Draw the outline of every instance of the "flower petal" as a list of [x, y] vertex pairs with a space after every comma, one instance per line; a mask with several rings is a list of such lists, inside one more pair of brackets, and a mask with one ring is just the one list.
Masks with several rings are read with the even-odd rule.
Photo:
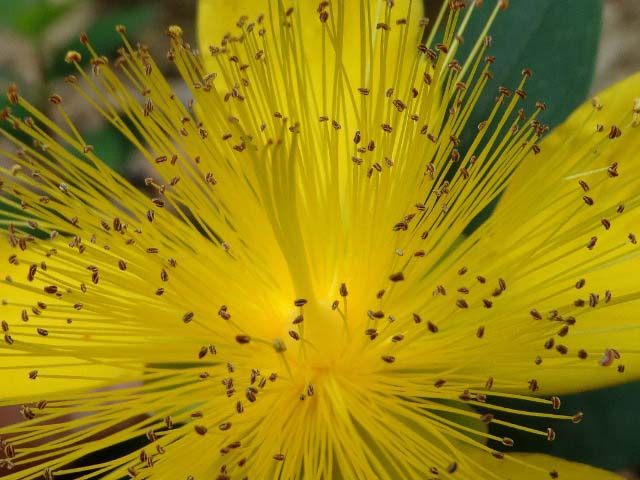
[[[467, 252], [454, 260], [476, 275], [486, 276], [491, 287], [484, 293], [491, 303], [484, 342], [486, 362], [479, 358], [478, 372], [493, 370], [526, 389], [531, 379], [536, 379], [536, 394], [580, 391], [640, 378], [640, 353], [637, 346], [640, 342], [640, 278], [637, 274], [637, 262], [640, 252], [636, 238], [640, 222], [638, 161], [634, 154], [640, 147], [637, 97], [640, 93], [640, 74], [636, 74], [599, 95], [597, 99], [582, 106], [559, 128], [542, 141], [540, 154], [527, 157], [514, 175], [494, 214], [457, 250]], [[490, 291], [501, 278], [506, 288]], [[495, 331], [495, 345], [488, 331]], [[453, 267], [447, 262], [443, 269]]]
[[[1, 370], [3, 383], [12, 387], [3, 393], [0, 405], [9, 405], [21, 402], [26, 398], [58, 392], [94, 388], [121, 376], [124, 371], [120, 368], [87, 359], [83, 360], [73, 356], [71, 347], [91, 349], [91, 335], [77, 336], [70, 333], [72, 326], [62, 318], [55, 318], [46, 315], [47, 306], [43, 301], [48, 301], [42, 287], [48, 285], [36, 275], [28, 284], [28, 289], [17, 287], [14, 282], [22, 279], [7, 277], [0, 280], [0, 287], [2, 302], [0, 306], [0, 315], [3, 321], [0, 333], [0, 350], [2, 358]], [[0, 242], [0, 258], [8, 258], [13, 252], [5, 242]], [[23, 252], [23, 258], [37, 260], [37, 255]], [[47, 348], [53, 342], [60, 349], [56, 352]], [[39, 304], [34, 303], [35, 291], [41, 298]], [[70, 352], [68, 356], [61, 354], [66, 348]]]
[[568, 461], [551, 455], [524, 453], [515, 453], [507, 455], [502, 459], [496, 458], [488, 453], [468, 447], [462, 447], [462, 451], [469, 459], [482, 465], [497, 478], [504, 479], [533, 480], [555, 478], [562, 480], [580, 480], [587, 479], [610, 480], [623, 480], [621, 476], [604, 470], [580, 463]]

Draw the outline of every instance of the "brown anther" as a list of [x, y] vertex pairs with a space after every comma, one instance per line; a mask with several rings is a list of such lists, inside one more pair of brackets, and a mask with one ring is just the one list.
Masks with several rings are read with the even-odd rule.
[[582, 279], [580, 279], [576, 282], [575, 287], [576, 289], [580, 289], [583, 288], [586, 283], [586, 281], [583, 277]]
[[462, 309], [464, 309], [468, 308], [468, 304], [465, 299], [464, 299], [461, 298], [456, 300], [456, 306], [457, 306]]
[[552, 406], [553, 409], [555, 410], [559, 410], [561, 406], [561, 401], [559, 397], [557, 396], [552, 396], [550, 399]]
[[579, 423], [581, 422], [584, 416], [583, 412], [578, 412], [572, 417], [572, 421], [574, 424]]
[[605, 303], [609, 303], [611, 301], [612, 297], [612, 292], [610, 290], [606, 290], [605, 293]]
[[625, 369], [625, 366], [623, 364], [619, 364], [617, 368], [617, 372], [620, 373], [624, 373]]
[[527, 95], [526, 92], [520, 89], [516, 89], [514, 93], [522, 99], [526, 99]]
[[491, 422], [494, 418], [494, 416], [493, 415], [489, 413], [486, 413], [482, 415], [481, 414], [480, 421], [485, 424], [491, 423]]
[[206, 434], [208, 430], [207, 427], [206, 427], [202, 425], [195, 425], [194, 428], [195, 432], [199, 434], [200, 435], [204, 435]]
[[556, 433], [551, 427], [547, 428], [547, 440], [550, 441], [554, 441], [556, 438]]
[[440, 330], [438, 328], [433, 322], [429, 321], [427, 323], [427, 327], [430, 332], [432, 333], [436, 333]]
[[48, 97], [48, 101], [52, 104], [54, 105], [58, 105], [62, 103], [62, 97], [58, 94], [53, 94]]
[[446, 384], [446, 380], [442, 379], [439, 379], [434, 382], [434, 387], [439, 388], [440, 388]]
[[535, 309], [531, 309], [529, 313], [530, 313], [531, 317], [536, 320], [540, 320], [542, 319], [542, 315]]
[[297, 341], [300, 339], [300, 336], [297, 331], [291, 330], [289, 331], [288, 332], [289, 336], [293, 339]]
[[219, 425], [219, 429], [222, 431], [226, 431], [230, 429], [231, 427], [231, 422], [224, 422]]
[[450, 463], [447, 468], [447, 472], [450, 474], [452, 474], [457, 470], [458, 466], [456, 462], [455, 461], [451, 463]]
[[485, 331], [485, 327], [483, 326], [479, 326], [476, 332], [477, 339], [478, 338], [483, 338]]
[[588, 356], [588, 354], [586, 350], [582, 349], [578, 351], [578, 357], [583, 360], [587, 358]]
[[587, 243], [586, 246], [589, 250], [592, 250], [595, 246], [597, 242], [597, 237], [593, 235]]
[[491, 308], [493, 306], [493, 302], [491, 300], [487, 299], [483, 299], [482, 301], [485, 308]]
[[544, 345], [544, 348], [548, 350], [552, 349], [555, 343], [554, 339], [552, 338], [551, 338], [547, 340]]
[[236, 342], [240, 344], [246, 344], [250, 343], [251, 339], [252, 338], [248, 335], [244, 334], [237, 334], [235, 338]]
[[273, 459], [277, 461], [283, 461], [285, 459], [285, 455], [281, 453], [280, 453], [273, 455]]
[[528, 381], [529, 389], [530, 391], [535, 392], [540, 389], [537, 381], [536, 379], [532, 379]]
[[11, 84], [7, 89], [7, 98], [11, 104], [18, 104], [19, 100], [18, 89], [16, 85], [17, 84]]
[[508, 437], [504, 437], [502, 440], [502, 444], [509, 447], [513, 447], [514, 445], [514, 440]]
[[609, 139], [614, 139], [619, 137], [623, 134], [622, 133], [621, 129], [614, 125], [612, 125], [609, 133], [608, 136]]
[[384, 355], [380, 357], [385, 363], [389, 363], [390, 364], [394, 362], [395, 362], [395, 357], [393, 356]]
[[583, 200], [586, 205], [590, 206], [594, 205], [594, 201], [593, 198], [590, 197], [585, 195], [585, 196], [582, 197]]
[[404, 275], [402, 272], [399, 272], [392, 274], [389, 276], [389, 280], [393, 282], [397, 282], [405, 280], [404, 279]]
[[599, 361], [599, 365], [604, 366], [606, 367], [611, 365], [617, 357], [618, 358], [619, 358], [619, 354], [613, 349], [607, 348], [604, 353], [602, 357]]

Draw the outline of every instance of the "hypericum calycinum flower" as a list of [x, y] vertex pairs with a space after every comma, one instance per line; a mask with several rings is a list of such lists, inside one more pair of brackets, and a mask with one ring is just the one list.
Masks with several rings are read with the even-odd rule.
[[[609, 474], [541, 455], [509, 454], [513, 441], [485, 428], [492, 423], [553, 440], [556, 421], [580, 422], [581, 412], [563, 412], [558, 394], [638, 378], [640, 280], [637, 274], [640, 183], [637, 173], [639, 75], [625, 81], [582, 108], [538, 146], [546, 127], [536, 119], [545, 105], [521, 111], [529, 70], [512, 90], [499, 86], [494, 109], [479, 126], [466, 124], [485, 86], [493, 94], [489, 38], [465, 39], [473, 45], [469, 57], [455, 59], [475, 3], [445, 5], [427, 40], [416, 1], [383, 1], [305, 2], [210, 2], [201, 4], [201, 53], [184, 44], [179, 27], [168, 28], [169, 53], [192, 95], [188, 101], [173, 93], [145, 47], [132, 47], [120, 26], [124, 49], [115, 61], [100, 56], [82, 36], [91, 61], [88, 72], [78, 51], [65, 58], [78, 71], [66, 80], [70, 94], [81, 95], [144, 155], [153, 170], [142, 193], [104, 165], [65, 112], [65, 93], [50, 95], [63, 125], [55, 124], [9, 87], [8, 99], [28, 112], [24, 119], [4, 109], [2, 135], [15, 146], [1, 151], [14, 165], [2, 169], [3, 236], [2, 295], [2, 405], [18, 405], [25, 420], [1, 429], [4, 478], [295, 479], [401, 479], [614, 478]], [[498, 208], [478, 229], [469, 223], [500, 197]], [[547, 417], [550, 429], [540, 431], [527, 427], [528, 416]], [[221, 42], [219, 33], [235, 22], [240, 13], [248, 13]], [[132, 439], [137, 441], [103, 453], [99, 461], [89, 455]], [[477, 129], [474, 140], [463, 145], [462, 131]], [[503, 414], [516, 412], [520, 422], [506, 423]], [[492, 19], [506, 3], [497, 2]]]

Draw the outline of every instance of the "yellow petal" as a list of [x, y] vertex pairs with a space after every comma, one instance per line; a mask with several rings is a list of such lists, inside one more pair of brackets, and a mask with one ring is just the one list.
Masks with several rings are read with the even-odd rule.
[[[481, 478], [497, 478], [507, 480], [537, 480], [555, 478], [562, 480], [582, 480], [586, 479], [601, 480], [623, 480], [619, 475], [587, 465], [569, 461], [549, 455], [526, 453], [515, 453], [506, 455], [503, 459], [494, 458], [490, 453], [468, 447], [462, 447], [462, 451], [467, 458], [487, 469], [495, 477], [490, 477], [488, 472]], [[460, 471], [468, 469], [464, 464], [460, 466]]]
[[[514, 175], [494, 214], [460, 249], [470, 248], [458, 264], [467, 265], [470, 273], [488, 278], [483, 295], [492, 301], [492, 307], [486, 311], [485, 357], [469, 368], [511, 380], [525, 392], [531, 379], [537, 380], [539, 394], [580, 391], [640, 378], [640, 280], [637, 269], [640, 247], [636, 239], [640, 232], [639, 192], [640, 179], [636, 152], [640, 149], [640, 129], [633, 102], [640, 94], [640, 74], [636, 74], [599, 95], [597, 99], [582, 106], [562, 125], [541, 142], [541, 154], [528, 156]], [[506, 289], [493, 296], [492, 292], [499, 278], [505, 279]]]
[[[57, 392], [91, 388], [110, 382], [122, 375], [124, 371], [120, 368], [87, 359], [83, 360], [71, 355], [63, 356], [59, 353], [47, 350], [52, 341], [58, 347], [91, 348], [92, 340], [90, 335], [77, 335], [72, 332], [72, 325], [67, 323], [66, 319], [46, 315], [46, 310], [34, 302], [34, 292], [38, 292], [39, 301], [49, 301], [42, 288], [47, 284], [36, 275], [30, 283], [21, 278], [4, 277], [0, 281], [0, 297], [2, 301], [0, 308], [0, 318], [3, 322], [0, 340], [0, 355], [2, 359], [0, 366], [0, 376], [5, 387], [0, 398], [0, 404], [9, 405], [29, 399], [35, 401], [40, 400], [41, 396]], [[0, 243], [0, 258], [7, 259], [13, 252], [4, 241]], [[19, 288], [14, 282], [29, 283], [30, 290]], [[26, 274], [29, 264], [21, 265], [19, 271]], [[39, 258], [27, 252], [23, 252], [23, 258]]]

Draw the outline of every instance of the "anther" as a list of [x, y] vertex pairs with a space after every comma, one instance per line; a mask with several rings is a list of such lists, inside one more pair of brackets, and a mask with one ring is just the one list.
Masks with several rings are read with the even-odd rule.
[[208, 430], [207, 427], [206, 427], [202, 425], [195, 425], [194, 428], [195, 432], [202, 436], [206, 434]]
[[291, 338], [297, 341], [300, 340], [300, 336], [297, 332], [293, 330], [289, 330], [288, 333]]
[[622, 135], [622, 131], [617, 126], [613, 125], [612, 125], [609, 133], [608, 136], [609, 139], [614, 139], [619, 137]]
[[550, 441], [554, 441], [556, 438], [556, 433], [551, 427], [547, 428], [547, 440]]
[[493, 414], [487, 413], [482, 415], [481, 414], [480, 421], [485, 424], [491, 423], [491, 422], [494, 418]]

